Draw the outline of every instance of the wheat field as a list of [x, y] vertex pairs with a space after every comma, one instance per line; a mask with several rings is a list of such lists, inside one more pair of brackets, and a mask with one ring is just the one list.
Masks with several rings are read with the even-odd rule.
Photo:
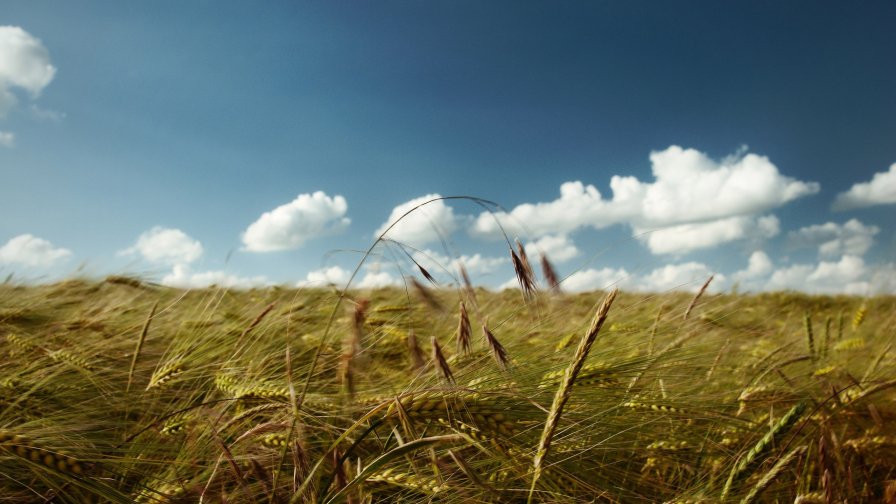
[[344, 502], [896, 502], [896, 354], [892, 349], [896, 316], [896, 298], [821, 297], [790, 293], [718, 294], [599, 292], [572, 295], [538, 288], [492, 292], [481, 289], [440, 287], [409, 280], [408, 287], [362, 291], [329, 289], [179, 290], [117, 275], [101, 281], [76, 279], [49, 285], [0, 284], [0, 502], [243, 502], [247, 503]]

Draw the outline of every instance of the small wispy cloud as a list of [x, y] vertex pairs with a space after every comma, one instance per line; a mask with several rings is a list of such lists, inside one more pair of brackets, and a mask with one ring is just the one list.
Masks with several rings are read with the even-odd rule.
[[15, 144], [15, 136], [13, 132], [0, 131], [0, 147], [4, 147], [9, 148], [13, 147]]
[[62, 122], [66, 118], [67, 114], [66, 113], [50, 109], [46, 109], [38, 106], [36, 104], [32, 104], [30, 108], [31, 116], [38, 121], [44, 121], [56, 123]]

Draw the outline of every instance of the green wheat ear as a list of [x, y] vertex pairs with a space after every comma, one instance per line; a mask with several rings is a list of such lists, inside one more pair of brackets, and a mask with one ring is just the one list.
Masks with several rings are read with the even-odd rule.
[[769, 451], [800, 419], [807, 406], [807, 402], [803, 401], [792, 407], [780, 420], [736, 463], [732, 469], [722, 491], [720, 499], [724, 501], [728, 496], [733, 485], [740, 480], [746, 477], [762, 461], [761, 457]]

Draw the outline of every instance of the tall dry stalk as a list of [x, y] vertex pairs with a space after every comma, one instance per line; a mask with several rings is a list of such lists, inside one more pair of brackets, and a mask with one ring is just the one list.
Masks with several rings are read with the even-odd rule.
[[528, 497], [528, 503], [532, 502], [537, 483], [542, 474], [544, 460], [550, 448], [553, 437], [558, 427], [563, 410], [571, 395], [572, 388], [581, 369], [600, 330], [606, 319], [610, 308], [618, 293], [618, 289], [614, 289], [605, 298], [599, 307], [588, 331], [581, 340], [578, 346], [572, 362], [565, 372], [564, 377], [555, 395], [533, 462], [533, 476]]

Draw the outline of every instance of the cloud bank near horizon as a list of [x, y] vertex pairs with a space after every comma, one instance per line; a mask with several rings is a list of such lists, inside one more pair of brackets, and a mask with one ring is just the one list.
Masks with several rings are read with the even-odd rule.
[[[372, 236], [384, 235], [384, 246], [398, 246], [410, 263], [396, 269], [380, 260], [363, 267], [352, 283], [355, 287], [366, 288], [401, 285], [418, 264], [450, 284], [457, 281], [462, 267], [478, 283], [496, 288], [514, 286], [508, 257], [476, 252], [450, 255], [433, 249], [433, 245], [450, 243], [452, 235], [463, 232], [484, 247], [502, 236], [501, 229], [524, 240], [526, 252], [535, 259], [543, 254], [554, 263], [573, 267], [583, 253], [575, 238], [576, 234], [625, 225], [650, 254], [666, 264], [644, 271], [623, 267], [577, 268], [562, 281], [565, 291], [601, 290], [612, 285], [635, 291], [696, 290], [709, 275], [716, 275], [711, 290], [719, 291], [736, 286], [749, 292], [786, 289], [822, 294], [846, 293], [863, 295], [896, 292], [896, 266], [892, 263], [869, 263], [866, 257], [882, 230], [853, 218], [844, 222], [826, 221], [791, 230], [772, 212], [798, 199], [820, 193], [820, 184], [785, 176], [767, 157], [743, 151], [716, 161], [702, 152], [675, 146], [650, 153], [653, 181], [643, 181], [631, 176], [614, 175], [610, 179], [611, 197], [604, 197], [595, 186], [578, 181], [563, 182], [557, 200], [519, 204], [510, 211], [470, 215], [460, 214], [438, 193], [430, 193], [396, 205]], [[300, 194], [292, 201], [264, 212], [241, 233], [242, 253], [275, 253], [299, 249], [310, 241], [341, 234], [352, 224], [345, 197], [318, 192]], [[140, 234], [132, 245], [117, 254], [171, 269], [161, 278], [163, 284], [181, 287], [227, 286], [246, 287], [274, 284], [267, 276], [242, 276], [221, 270], [203, 270], [197, 266], [206, 252], [203, 244], [180, 229], [156, 226]], [[70, 250], [53, 246], [49, 241], [27, 234], [14, 237], [0, 249], [0, 266], [50, 267], [74, 255]], [[896, 163], [890, 169], [837, 195], [834, 205], [844, 210], [869, 204], [896, 204]], [[690, 254], [737, 242], [750, 251], [739, 271], [717, 271], [708, 263], [686, 258]], [[331, 265], [307, 272], [295, 286], [345, 285], [352, 270], [341, 265]], [[774, 260], [766, 252], [767, 243], [781, 234], [791, 250], [816, 250], [817, 262], [794, 262], [785, 257]]]

